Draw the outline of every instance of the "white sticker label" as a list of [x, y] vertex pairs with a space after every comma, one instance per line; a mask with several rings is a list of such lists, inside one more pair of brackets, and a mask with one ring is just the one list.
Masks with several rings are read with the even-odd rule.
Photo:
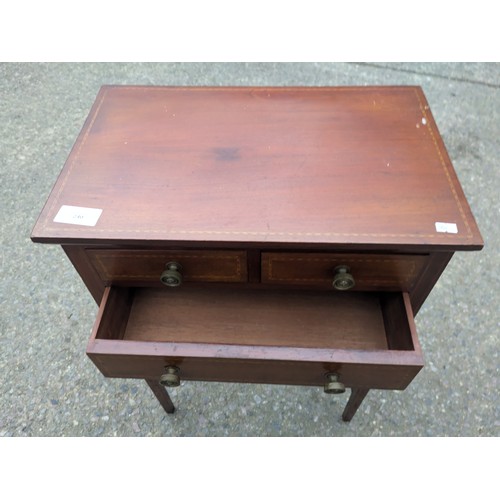
[[102, 209], [62, 205], [53, 221], [59, 223], [73, 224], [87, 226], [95, 226], [102, 212]]
[[453, 223], [437, 222], [435, 224], [436, 232], [457, 234], [458, 232], [457, 224]]

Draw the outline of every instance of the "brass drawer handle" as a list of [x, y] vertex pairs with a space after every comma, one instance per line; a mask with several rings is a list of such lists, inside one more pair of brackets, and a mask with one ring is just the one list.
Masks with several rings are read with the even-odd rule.
[[180, 385], [179, 368], [175, 366], [168, 366], [164, 368], [167, 372], [160, 377], [160, 384], [167, 387], [177, 387]]
[[325, 376], [327, 380], [324, 386], [324, 392], [327, 394], [340, 394], [345, 392], [345, 388], [344, 384], [339, 381], [339, 375], [335, 373], [327, 373]]
[[161, 282], [166, 286], [172, 287], [176, 287], [181, 285], [183, 280], [181, 272], [182, 268], [180, 264], [176, 262], [170, 262], [166, 264], [165, 269], [162, 273], [160, 277]]
[[350, 273], [350, 267], [343, 265], [337, 266], [334, 270], [334, 277], [332, 285], [337, 290], [344, 291], [353, 288], [355, 285], [355, 281], [353, 277]]

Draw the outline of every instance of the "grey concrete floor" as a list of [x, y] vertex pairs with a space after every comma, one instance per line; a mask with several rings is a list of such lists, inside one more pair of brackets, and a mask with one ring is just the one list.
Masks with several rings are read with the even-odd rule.
[[[500, 263], [499, 252], [500, 64], [396, 64], [310, 64], [13, 64], [0, 64], [1, 281], [0, 289], [0, 436], [499, 436], [500, 426], [498, 375]], [[330, 398], [317, 388], [231, 384], [185, 383], [171, 393], [179, 411], [167, 417], [143, 381], [104, 379], [84, 353], [97, 308], [64, 254], [58, 247], [32, 244], [28, 236], [102, 84], [215, 85], [317, 85], [414, 84], [422, 86], [485, 240], [484, 251], [456, 254], [415, 320], [427, 364], [405, 392], [371, 391], [351, 424], [341, 423], [340, 416], [348, 394]]]

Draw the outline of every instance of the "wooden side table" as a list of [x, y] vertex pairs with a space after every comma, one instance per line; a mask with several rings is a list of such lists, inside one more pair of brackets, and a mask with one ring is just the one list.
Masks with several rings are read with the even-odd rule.
[[419, 87], [276, 87], [264, 88], [103, 86], [32, 233], [32, 241], [61, 245], [100, 308], [86, 353], [106, 377], [144, 378], [168, 414], [175, 410], [165, 388], [187, 380], [288, 384], [319, 386], [331, 394], [352, 390], [342, 419], [350, 421], [369, 389], [405, 389], [424, 365], [413, 319], [455, 251], [480, 250], [484, 244], [422, 91]]

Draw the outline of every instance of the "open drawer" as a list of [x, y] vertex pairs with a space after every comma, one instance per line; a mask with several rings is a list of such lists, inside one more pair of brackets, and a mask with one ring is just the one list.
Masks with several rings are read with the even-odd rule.
[[323, 386], [326, 373], [335, 372], [346, 387], [392, 389], [404, 389], [424, 365], [417, 337], [409, 298], [406, 293], [340, 293], [251, 290], [234, 290], [221, 287], [169, 289], [108, 287], [105, 292], [87, 350], [88, 355], [103, 374], [109, 377], [160, 379], [167, 365], [178, 367], [180, 380], [194, 380]]

